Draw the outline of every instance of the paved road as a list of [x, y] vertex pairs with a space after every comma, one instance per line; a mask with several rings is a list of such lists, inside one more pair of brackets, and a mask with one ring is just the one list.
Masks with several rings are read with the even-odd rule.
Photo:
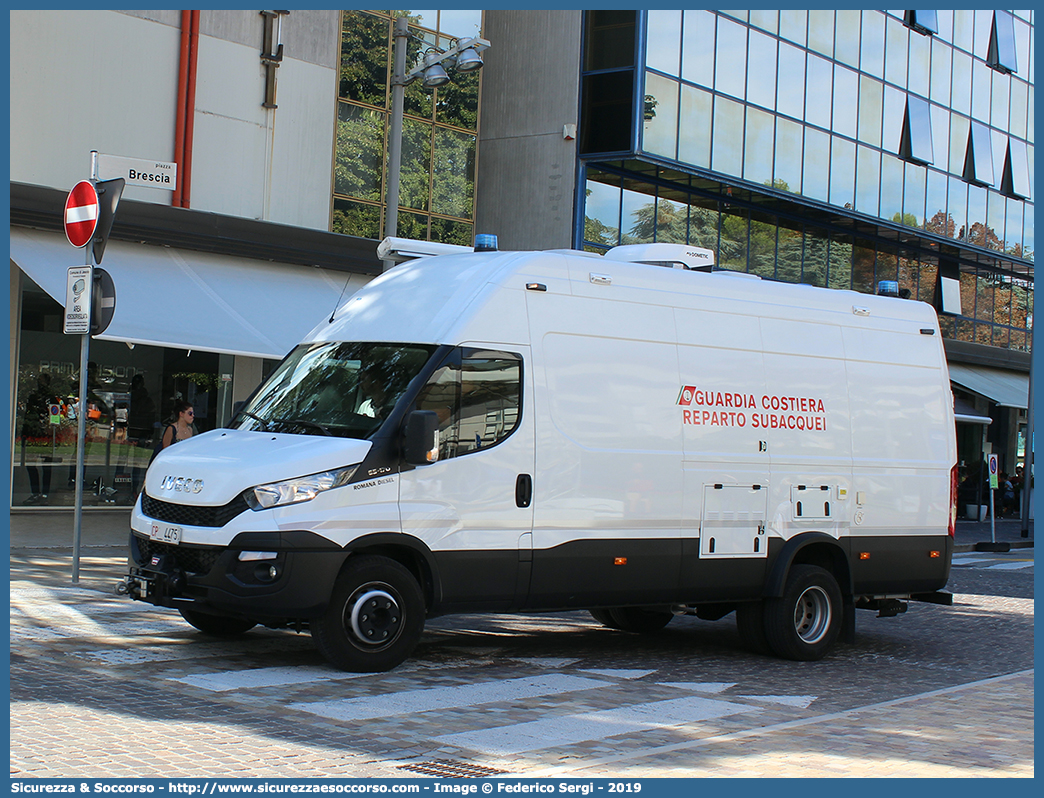
[[953, 607], [912, 604], [907, 614], [885, 620], [860, 612], [858, 640], [820, 663], [793, 663], [752, 655], [741, 650], [733, 620], [675, 619], [661, 634], [643, 637], [602, 628], [584, 612], [534, 616], [458, 616], [431, 621], [413, 660], [391, 673], [361, 676], [329, 670], [305, 634], [257, 629], [235, 640], [215, 640], [189, 629], [178, 616], [102, 592], [120, 572], [120, 550], [95, 546], [81, 560], [81, 584], [69, 585], [68, 552], [12, 549], [11, 768], [12, 777], [186, 777], [665, 776], [1033, 776], [1033, 550], [958, 556], [950, 583], [957, 596]]

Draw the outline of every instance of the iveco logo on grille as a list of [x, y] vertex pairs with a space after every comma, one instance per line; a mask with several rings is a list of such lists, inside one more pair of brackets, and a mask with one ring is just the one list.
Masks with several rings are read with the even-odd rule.
[[160, 488], [166, 491], [173, 491], [197, 494], [201, 492], [204, 486], [203, 480], [183, 477], [168, 476], [163, 477]]

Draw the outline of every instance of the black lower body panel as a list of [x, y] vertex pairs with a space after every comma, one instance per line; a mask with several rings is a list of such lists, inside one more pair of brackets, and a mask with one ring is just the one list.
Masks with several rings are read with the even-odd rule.
[[208, 613], [249, 618], [262, 623], [317, 617], [325, 610], [335, 581], [347, 554], [338, 548], [319, 546], [312, 550], [300, 547], [290, 550], [276, 550], [276, 559], [242, 562], [238, 559], [240, 548], [164, 544], [131, 534], [132, 574], [150, 580], [149, 595], [144, 600], [165, 607], [185, 607]]

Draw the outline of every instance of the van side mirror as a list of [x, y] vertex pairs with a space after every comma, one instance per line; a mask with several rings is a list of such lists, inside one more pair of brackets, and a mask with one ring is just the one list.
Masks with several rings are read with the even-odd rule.
[[404, 452], [407, 463], [414, 465], [427, 465], [437, 461], [439, 453], [439, 421], [438, 416], [434, 411], [426, 410], [412, 411], [407, 418], [405, 429], [405, 441]]

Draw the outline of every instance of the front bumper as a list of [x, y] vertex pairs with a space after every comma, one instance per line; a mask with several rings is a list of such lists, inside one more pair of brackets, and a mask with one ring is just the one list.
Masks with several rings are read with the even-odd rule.
[[[228, 547], [187, 544], [173, 545], [156, 541], [137, 533], [130, 535], [131, 568], [116, 590], [138, 600], [165, 607], [192, 609], [201, 612], [244, 618], [274, 626], [319, 616], [325, 611], [336, 577], [348, 554], [329, 540], [307, 532], [283, 532], [279, 533], [246, 533], [236, 536]], [[239, 561], [240, 551], [259, 551], [275, 552], [275, 559], [256, 561]]]

